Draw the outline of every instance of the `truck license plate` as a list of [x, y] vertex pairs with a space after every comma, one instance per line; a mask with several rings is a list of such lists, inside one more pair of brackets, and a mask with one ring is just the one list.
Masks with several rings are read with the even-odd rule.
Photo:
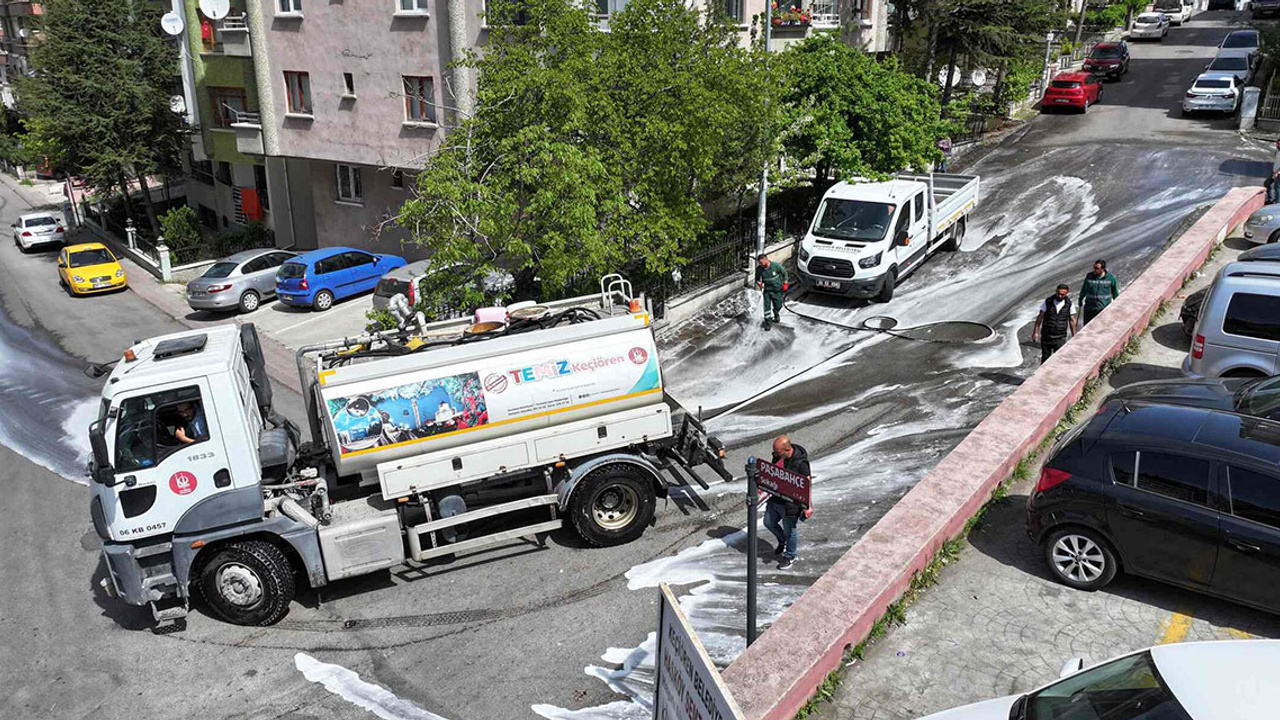
[[833, 289], [838, 290], [840, 287], [840, 281], [819, 279], [815, 281], [817, 287], [825, 289]]

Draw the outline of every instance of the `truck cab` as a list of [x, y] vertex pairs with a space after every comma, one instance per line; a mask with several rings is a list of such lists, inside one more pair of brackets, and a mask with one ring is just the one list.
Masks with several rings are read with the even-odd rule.
[[826, 192], [798, 252], [798, 268], [809, 289], [856, 298], [874, 298], [885, 303], [892, 298], [895, 283], [920, 266], [931, 252], [941, 247], [955, 248], [963, 236], [966, 214], [977, 204], [978, 178], [955, 175], [900, 175], [890, 180], [879, 182], [856, 181], [838, 183]]

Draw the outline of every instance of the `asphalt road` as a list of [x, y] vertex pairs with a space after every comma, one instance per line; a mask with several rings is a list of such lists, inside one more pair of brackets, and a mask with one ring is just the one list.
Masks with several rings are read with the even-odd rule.
[[[717, 658], [725, 662], [741, 647], [742, 509], [733, 487], [703, 494], [708, 511], [683, 500], [660, 506], [658, 523], [638, 542], [619, 548], [586, 551], [561, 534], [546, 548], [516, 546], [458, 561], [360, 578], [302, 594], [284, 623], [264, 630], [228, 626], [196, 612], [185, 632], [156, 637], [147, 631], [149, 615], [111, 602], [94, 590], [102, 572], [87, 512], [87, 490], [74, 481], [95, 386], [74, 374], [79, 359], [112, 359], [134, 338], [180, 329], [176, 323], [130, 293], [86, 299], [70, 299], [56, 288], [52, 254], [25, 256], [0, 242], [0, 295], [6, 318], [0, 325], [0, 441], [0, 534], [8, 548], [0, 557], [0, 677], [7, 682], [0, 717], [362, 718], [370, 715], [341, 694], [378, 706], [382, 717], [426, 718], [428, 712], [453, 720], [535, 717], [534, 704], [544, 716], [570, 717], [555, 708], [588, 708], [574, 717], [635, 717], [644, 711], [614, 690], [644, 689], [643, 654], [605, 650], [639, 646], [653, 628], [657, 580], [700, 586], [683, 600]], [[819, 514], [803, 529], [802, 563], [787, 573], [764, 572], [763, 616], [774, 616], [1032, 369], [1039, 353], [1025, 341], [1037, 302], [1060, 280], [1077, 282], [1095, 256], [1107, 256], [1122, 282], [1138, 273], [1185, 214], [1232, 186], [1260, 183], [1269, 155], [1235, 135], [1228, 120], [1178, 118], [1177, 102], [1225, 29], [1212, 12], [1173, 32], [1164, 45], [1135, 46], [1133, 68], [1087, 115], [1043, 116], [970, 170], [983, 175], [984, 201], [961, 252], [932, 258], [886, 306], [806, 301], [808, 310], [845, 324], [865, 315], [890, 314], [906, 326], [945, 318], [984, 321], [1001, 332], [982, 346], [938, 346], [852, 336], [848, 331], [790, 316], [787, 326], [766, 335], [757, 325], [758, 298], [744, 297], [720, 319], [670, 345], [666, 366], [671, 392], [686, 403], [726, 410], [797, 373], [795, 380], [716, 420], [717, 432], [735, 447], [734, 464], [784, 429], [808, 446], [819, 466]], [[25, 210], [9, 187], [0, 187], [0, 228]], [[310, 658], [351, 670], [390, 692], [380, 696], [337, 670], [319, 674]], [[297, 397], [285, 397], [282, 409], [299, 418]]]

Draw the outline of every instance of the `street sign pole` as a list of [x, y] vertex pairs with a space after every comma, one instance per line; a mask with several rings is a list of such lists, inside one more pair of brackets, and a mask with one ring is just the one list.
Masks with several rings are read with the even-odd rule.
[[748, 522], [747, 529], [748, 557], [747, 580], [747, 646], [751, 645], [757, 637], [757, 544], [758, 506], [759, 502], [757, 485], [758, 471], [755, 457], [749, 457], [746, 462]]

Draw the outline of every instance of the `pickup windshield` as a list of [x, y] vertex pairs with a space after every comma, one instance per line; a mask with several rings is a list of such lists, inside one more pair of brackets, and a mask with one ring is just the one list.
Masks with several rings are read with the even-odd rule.
[[818, 218], [813, 230], [813, 234], [821, 237], [846, 240], [874, 241], [883, 239], [886, 235], [895, 207], [894, 205], [833, 198], [824, 201], [819, 211]]

